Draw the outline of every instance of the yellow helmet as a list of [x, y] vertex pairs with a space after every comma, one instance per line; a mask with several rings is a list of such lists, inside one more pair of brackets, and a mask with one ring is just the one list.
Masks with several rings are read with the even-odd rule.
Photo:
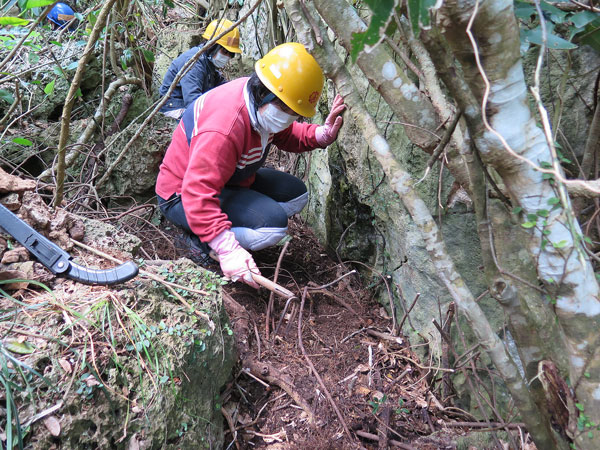
[[255, 63], [255, 70], [259, 78], [268, 89], [294, 111], [304, 117], [311, 117], [315, 115], [317, 104], [322, 92], [324, 81], [323, 72], [313, 56], [309, 54], [303, 45], [299, 43], [284, 43], [274, 48]]
[[[215, 42], [220, 45], [230, 52], [235, 53], [241, 53], [241, 50], [239, 46], [240, 39], [240, 35], [238, 27], [236, 27]], [[202, 35], [203, 38], [209, 40], [217, 36], [227, 29], [228, 29], [234, 24], [230, 20], [224, 19], [219, 20], [215, 20], [210, 23]]]

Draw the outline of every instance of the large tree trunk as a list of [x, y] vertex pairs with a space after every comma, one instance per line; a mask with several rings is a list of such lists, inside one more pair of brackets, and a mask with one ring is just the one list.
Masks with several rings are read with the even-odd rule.
[[[503, 180], [514, 204], [523, 208], [524, 222], [537, 218], [535, 226], [531, 228], [528, 249], [536, 264], [538, 276], [545, 284], [565, 337], [569, 358], [569, 377], [582, 411], [591, 422], [600, 423], [600, 359], [595, 357], [600, 319], [600, 303], [598, 297], [598, 287], [591, 264], [584, 256], [580, 244], [582, 233], [573, 216], [568, 198], [556, 180], [550, 180], [532, 166], [552, 167], [554, 163], [549, 145], [542, 130], [538, 127], [528, 105], [527, 89], [519, 52], [519, 29], [514, 15], [512, 2], [505, 0], [490, 0], [480, 3], [472, 24], [472, 32], [483, 70], [489, 82], [489, 90], [477, 65], [473, 46], [466, 32], [475, 9], [474, 1], [445, 1], [439, 11], [438, 22], [462, 67], [471, 90], [481, 103], [486, 98], [485, 113], [491, 129], [469, 129], [484, 163], [493, 167]], [[600, 448], [600, 433], [588, 435], [587, 430], [577, 437], [577, 448]], [[562, 207], [553, 208], [557, 200], [561, 200]]]

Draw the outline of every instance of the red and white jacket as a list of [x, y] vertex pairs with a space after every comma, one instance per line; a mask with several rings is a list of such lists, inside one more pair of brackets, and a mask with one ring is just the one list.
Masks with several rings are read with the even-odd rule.
[[298, 153], [312, 150], [319, 147], [314, 134], [318, 125], [295, 122], [285, 130], [274, 135], [261, 135], [252, 125], [250, 114], [255, 114], [246, 87], [248, 78], [240, 78], [208, 91], [188, 107], [175, 131], [160, 168], [156, 186], [156, 193], [165, 200], [175, 193], [180, 194], [190, 229], [204, 242], [208, 242], [224, 230], [231, 228], [231, 223], [221, 209], [218, 197], [225, 184], [247, 187], [254, 182], [256, 172], [262, 165], [267, 156], [271, 142], [283, 150]]

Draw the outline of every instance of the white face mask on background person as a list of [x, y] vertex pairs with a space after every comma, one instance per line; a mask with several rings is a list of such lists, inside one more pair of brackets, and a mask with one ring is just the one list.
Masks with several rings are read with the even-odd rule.
[[290, 126], [299, 116], [295, 114], [291, 115], [282, 111], [272, 103], [268, 103], [261, 111], [257, 111], [257, 120], [260, 127], [265, 131], [269, 133], [277, 133], [284, 130]]
[[212, 61], [214, 65], [218, 68], [223, 68], [228, 63], [231, 58], [231, 57], [224, 54], [220, 51], [217, 51], [212, 57]]

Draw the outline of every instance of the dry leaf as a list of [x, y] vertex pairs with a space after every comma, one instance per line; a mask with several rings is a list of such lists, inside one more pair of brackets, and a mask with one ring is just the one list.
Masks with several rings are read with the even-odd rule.
[[364, 364], [360, 364], [356, 367], [355, 372], [355, 373], [360, 372], [365, 373], [369, 371], [370, 370], [368, 366]]
[[72, 372], [72, 367], [70, 363], [65, 359], [59, 359], [58, 362], [62, 369], [68, 374]]
[[61, 429], [60, 423], [58, 419], [56, 417], [52, 416], [47, 416], [43, 421], [44, 424], [52, 436], [57, 437], [60, 435]]
[[95, 377], [91, 376], [89, 376], [85, 381], [88, 387], [100, 385], [100, 382], [97, 381]]
[[139, 442], [138, 442], [136, 434], [134, 434], [129, 441], [128, 450], [139, 450], [140, 448]]
[[355, 392], [356, 394], [365, 396], [369, 395], [371, 391], [368, 387], [360, 385], [355, 388]]

